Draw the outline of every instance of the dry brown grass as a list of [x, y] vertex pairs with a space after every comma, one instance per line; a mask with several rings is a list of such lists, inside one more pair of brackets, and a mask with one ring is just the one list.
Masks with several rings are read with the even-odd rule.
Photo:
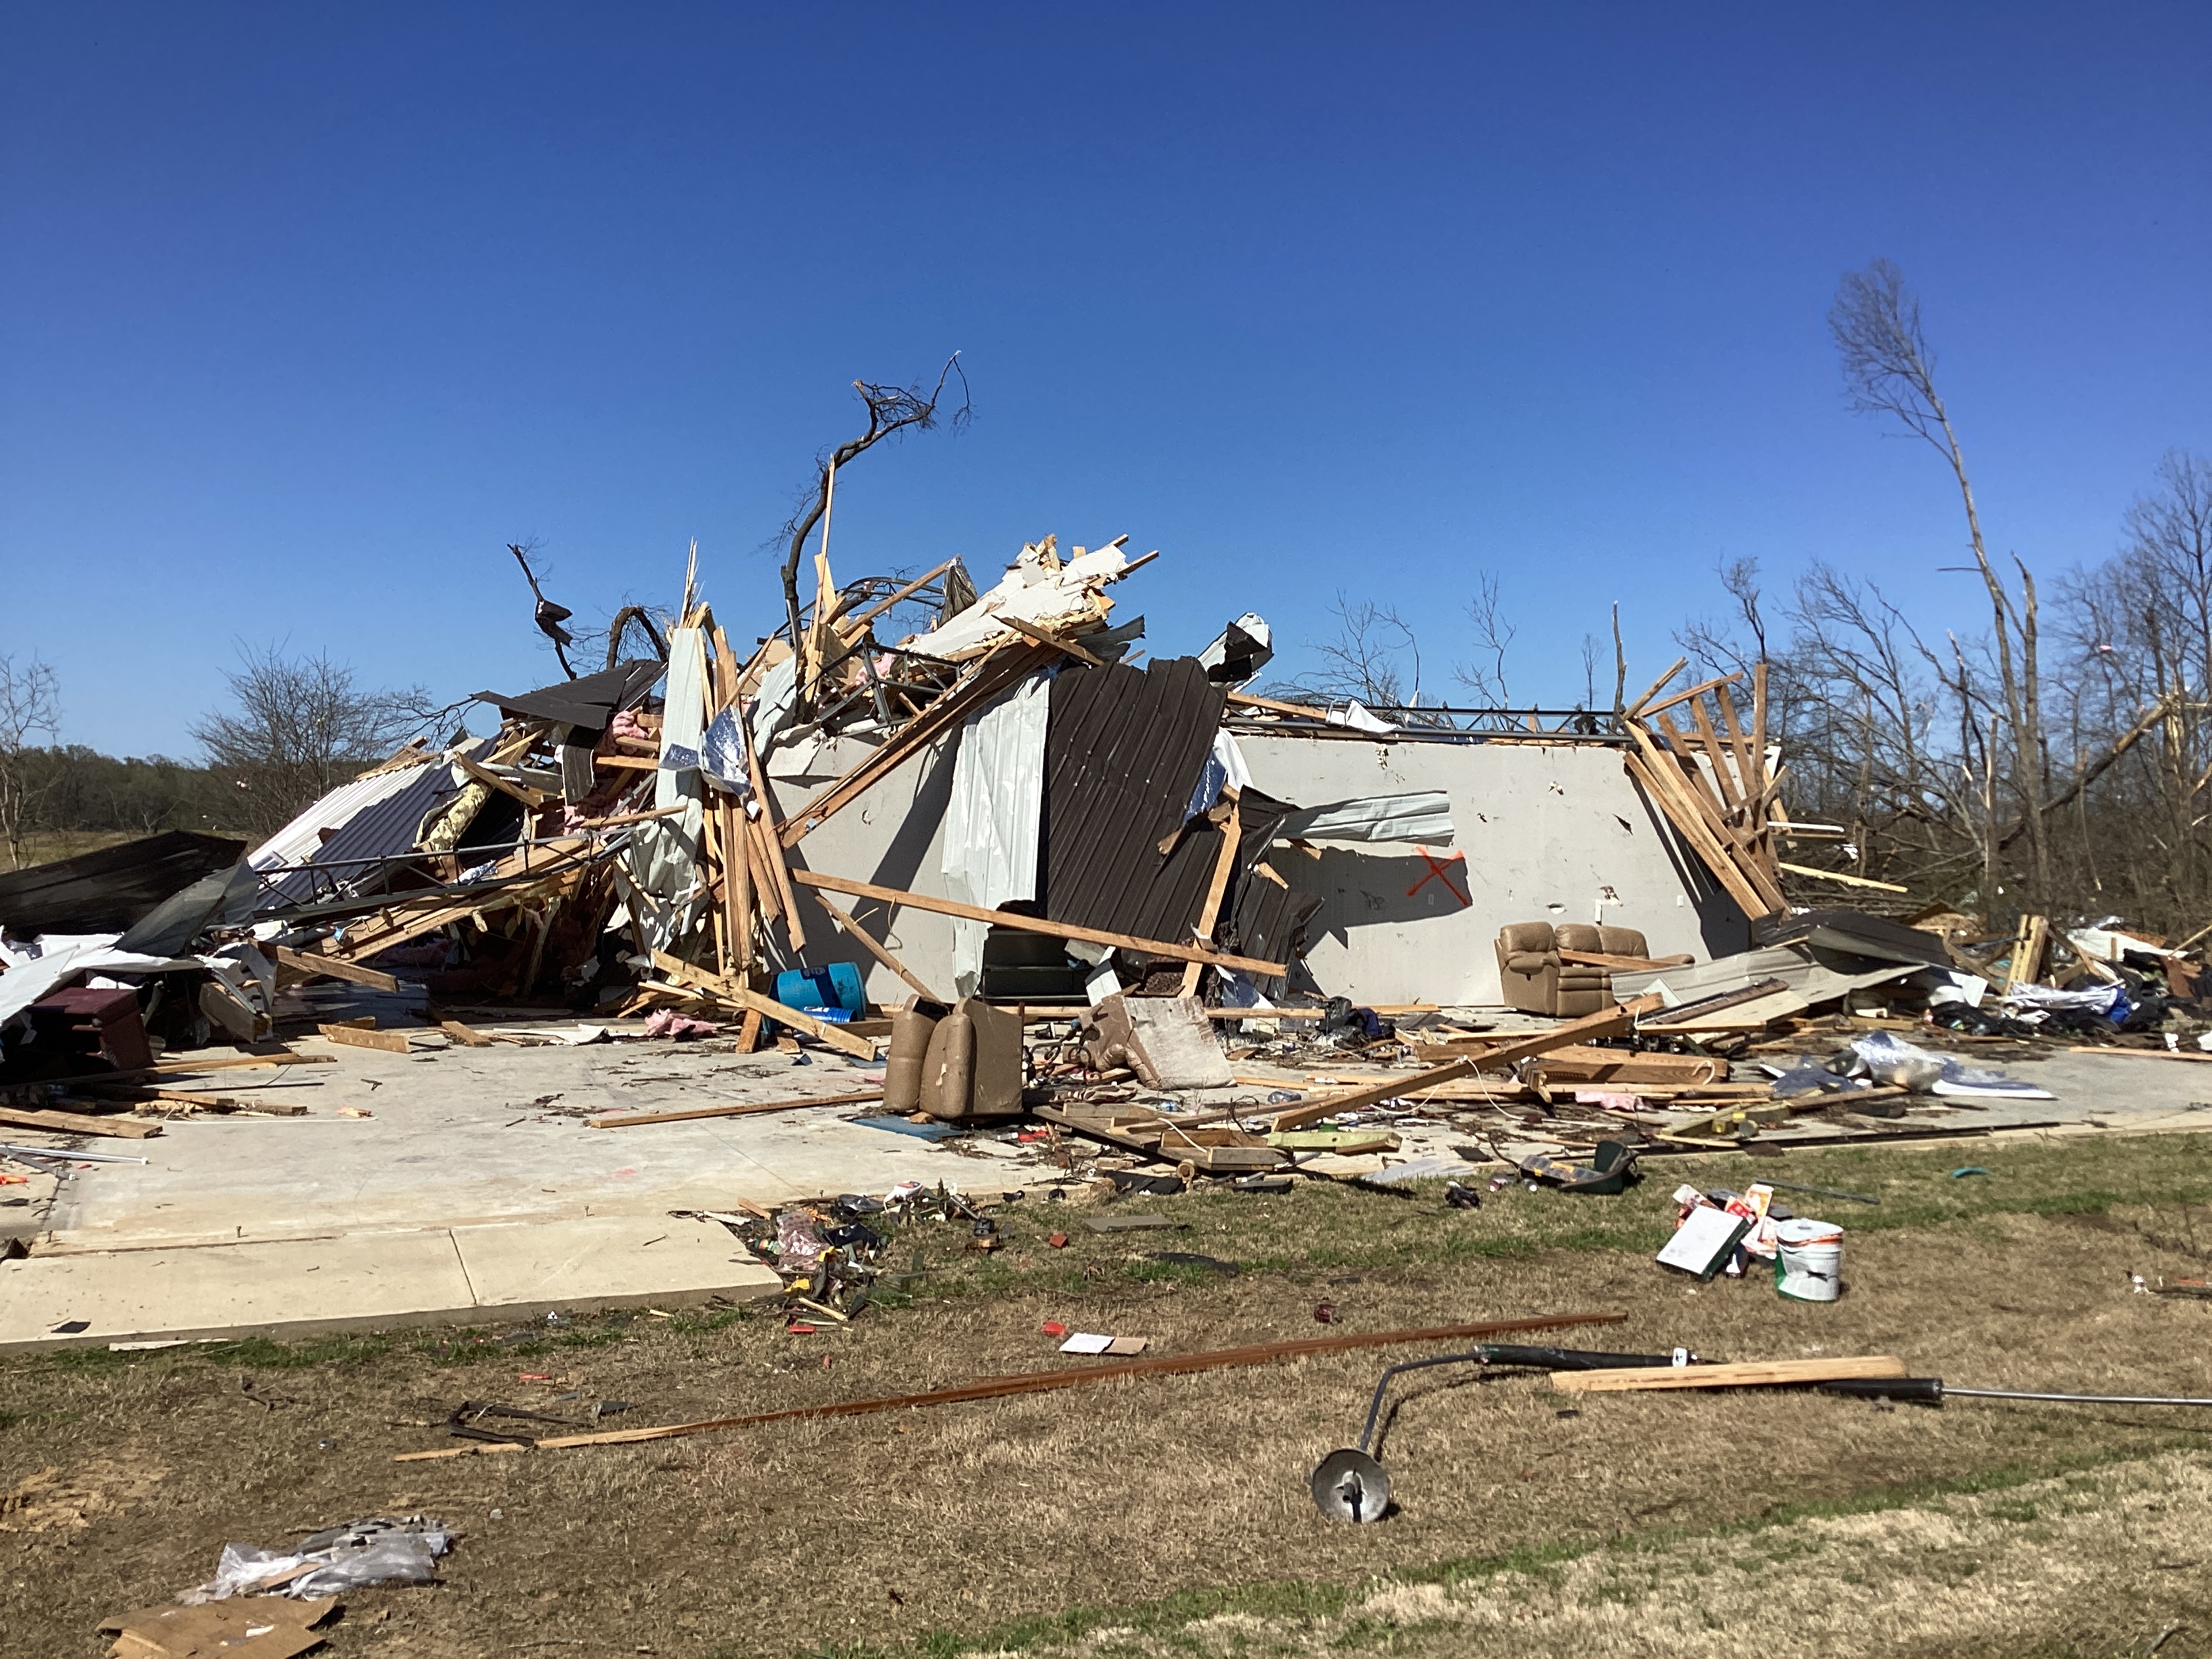
[[[2127, 1273], [2199, 1273], [2179, 1230], [2167, 1245], [2106, 1218], [1989, 1213], [1854, 1237], [1844, 1301], [1827, 1309], [1783, 1303], [1759, 1282], [1691, 1286], [1627, 1251], [1601, 1248], [1420, 1267], [1296, 1268], [1150, 1284], [1113, 1276], [873, 1314], [848, 1332], [794, 1339], [766, 1317], [681, 1331], [654, 1322], [550, 1350], [330, 1344], [328, 1358], [247, 1350], [0, 1367], [0, 1492], [50, 1467], [82, 1487], [92, 1463], [167, 1471], [159, 1485], [85, 1508], [86, 1526], [0, 1535], [0, 1652], [90, 1656], [100, 1614], [165, 1599], [207, 1575], [226, 1539], [264, 1543], [362, 1512], [430, 1510], [463, 1534], [441, 1589], [356, 1595], [331, 1651], [429, 1656], [636, 1650], [695, 1656], [960, 1647], [952, 1638], [1086, 1652], [1387, 1647], [1413, 1651], [1698, 1652], [1708, 1588], [1737, 1632], [1757, 1632], [1799, 1539], [1821, 1540], [1807, 1578], [1833, 1589], [1831, 1634], [1762, 1643], [1768, 1652], [1972, 1651], [2013, 1590], [1978, 1613], [1970, 1590], [2029, 1577], [2039, 1547], [2127, 1633], [2201, 1581], [2187, 1571], [2128, 1577], [2127, 1540], [2154, 1535], [2155, 1502], [2198, 1533], [2205, 1424], [2166, 1413], [1956, 1402], [1938, 1413], [1800, 1395], [1555, 1396], [1533, 1378], [1439, 1372], [1413, 1382], [1384, 1446], [1403, 1513], [1364, 1529], [1322, 1521], [1304, 1492], [1311, 1463], [1355, 1436], [1381, 1353], [1117, 1385], [1083, 1392], [622, 1448], [393, 1465], [392, 1452], [441, 1443], [435, 1425], [464, 1395], [544, 1407], [567, 1389], [639, 1402], [629, 1421], [661, 1421], [889, 1392], [1060, 1364], [1037, 1326], [1052, 1316], [1182, 1351], [1312, 1333], [1321, 1297], [1355, 1330], [1562, 1309], [1622, 1308], [1627, 1324], [1559, 1338], [1631, 1349], [1685, 1343], [1717, 1358], [1887, 1352], [1957, 1382], [2197, 1393], [2212, 1305], [2130, 1294]], [[1927, 1497], [1946, 1486], [2043, 1480], [2075, 1470], [2077, 1498]], [[1847, 1613], [1851, 1573], [1935, 1624]], [[1776, 1524], [1844, 1505], [1881, 1512]], [[1960, 1538], [1918, 1562], [1911, 1540]], [[1678, 1645], [1629, 1646], [1648, 1626]], [[2162, 1655], [2197, 1650], [2185, 1631]]]

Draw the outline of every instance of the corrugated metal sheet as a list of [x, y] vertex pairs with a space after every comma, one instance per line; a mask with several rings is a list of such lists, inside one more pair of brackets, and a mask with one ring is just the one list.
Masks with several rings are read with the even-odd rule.
[[[347, 861], [397, 857], [416, 848], [424, 817], [460, 793], [448, 763], [440, 757], [420, 765], [366, 776], [333, 790], [307, 809], [255, 852], [251, 861], [257, 869], [306, 863], [328, 866], [327, 876], [299, 872], [276, 879], [273, 895], [264, 895], [264, 906], [276, 897], [295, 903], [331, 895], [334, 884], [343, 890], [374, 890], [386, 872], [373, 865], [346, 867]], [[488, 741], [476, 745], [476, 757], [489, 746]]]
[[1225, 700], [1194, 658], [1154, 662], [1143, 671], [1121, 665], [1066, 667], [1053, 682], [1046, 756], [1046, 798], [1039, 885], [1047, 916], [1057, 921], [1176, 942], [1189, 939], [1219, 849], [1217, 836], [1184, 836], [1164, 859], [1158, 844], [1181, 827], [1186, 805], [1210, 751]]

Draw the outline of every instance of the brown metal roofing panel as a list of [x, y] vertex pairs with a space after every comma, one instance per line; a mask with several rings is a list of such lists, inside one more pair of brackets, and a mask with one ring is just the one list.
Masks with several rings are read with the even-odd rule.
[[1053, 920], [1165, 940], [1187, 940], [1200, 911], [1219, 844], [1212, 836], [1186, 835], [1164, 859], [1158, 844], [1178, 829], [1219, 724], [1225, 698], [1193, 658], [1154, 662], [1142, 671], [1123, 665], [1065, 667], [1054, 679], [1048, 728], [1040, 884], [1046, 915]]

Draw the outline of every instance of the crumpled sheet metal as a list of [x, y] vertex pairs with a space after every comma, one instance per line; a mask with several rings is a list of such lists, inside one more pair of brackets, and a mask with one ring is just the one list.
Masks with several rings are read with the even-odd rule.
[[[941, 866], [948, 898], [988, 908], [1036, 897], [1051, 671], [1040, 671], [969, 720], [960, 733], [951, 793], [943, 821]], [[990, 923], [955, 919], [953, 958], [957, 996], [975, 995]]]

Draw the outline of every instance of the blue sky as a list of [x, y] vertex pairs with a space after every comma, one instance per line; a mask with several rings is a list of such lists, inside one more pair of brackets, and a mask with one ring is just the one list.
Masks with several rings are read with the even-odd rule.
[[331, 652], [374, 683], [422, 683], [447, 697], [553, 677], [505, 542], [540, 539], [553, 593], [585, 616], [675, 598], [689, 540], [732, 635], [774, 625], [770, 537], [816, 451], [855, 428], [851, 380], [910, 380], [962, 349], [978, 410], [972, 429], [876, 451], [841, 481], [832, 556], [846, 576], [963, 555], [983, 578], [1036, 535], [1164, 550], [1121, 594], [1162, 654], [1195, 648], [1248, 606], [1271, 617], [1293, 671], [1339, 590], [1395, 604], [1419, 624], [1431, 690], [1470, 651], [1464, 601], [1489, 570], [1514, 621], [1516, 696], [1576, 699], [1580, 641], [1620, 601], [1635, 670], [1656, 674], [1684, 613], [1717, 606], [1716, 560], [1755, 555], [1779, 578], [1819, 557], [1874, 575], [1936, 623], [1973, 623], [1956, 500], [1936, 459], [1845, 410], [1822, 319], [1839, 273], [1883, 253], [1919, 289], [1993, 541], [2050, 573], [2103, 555], [2168, 447], [2212, 452], [2212, 156], [2202, 85], [2212, 12], [2164, 3], [2086, 7], [990, 7], [0, 5], [0, 651], [44, 655], [62, 676], [68, 738], [118, 752], [184, 754], [240, 641]]

